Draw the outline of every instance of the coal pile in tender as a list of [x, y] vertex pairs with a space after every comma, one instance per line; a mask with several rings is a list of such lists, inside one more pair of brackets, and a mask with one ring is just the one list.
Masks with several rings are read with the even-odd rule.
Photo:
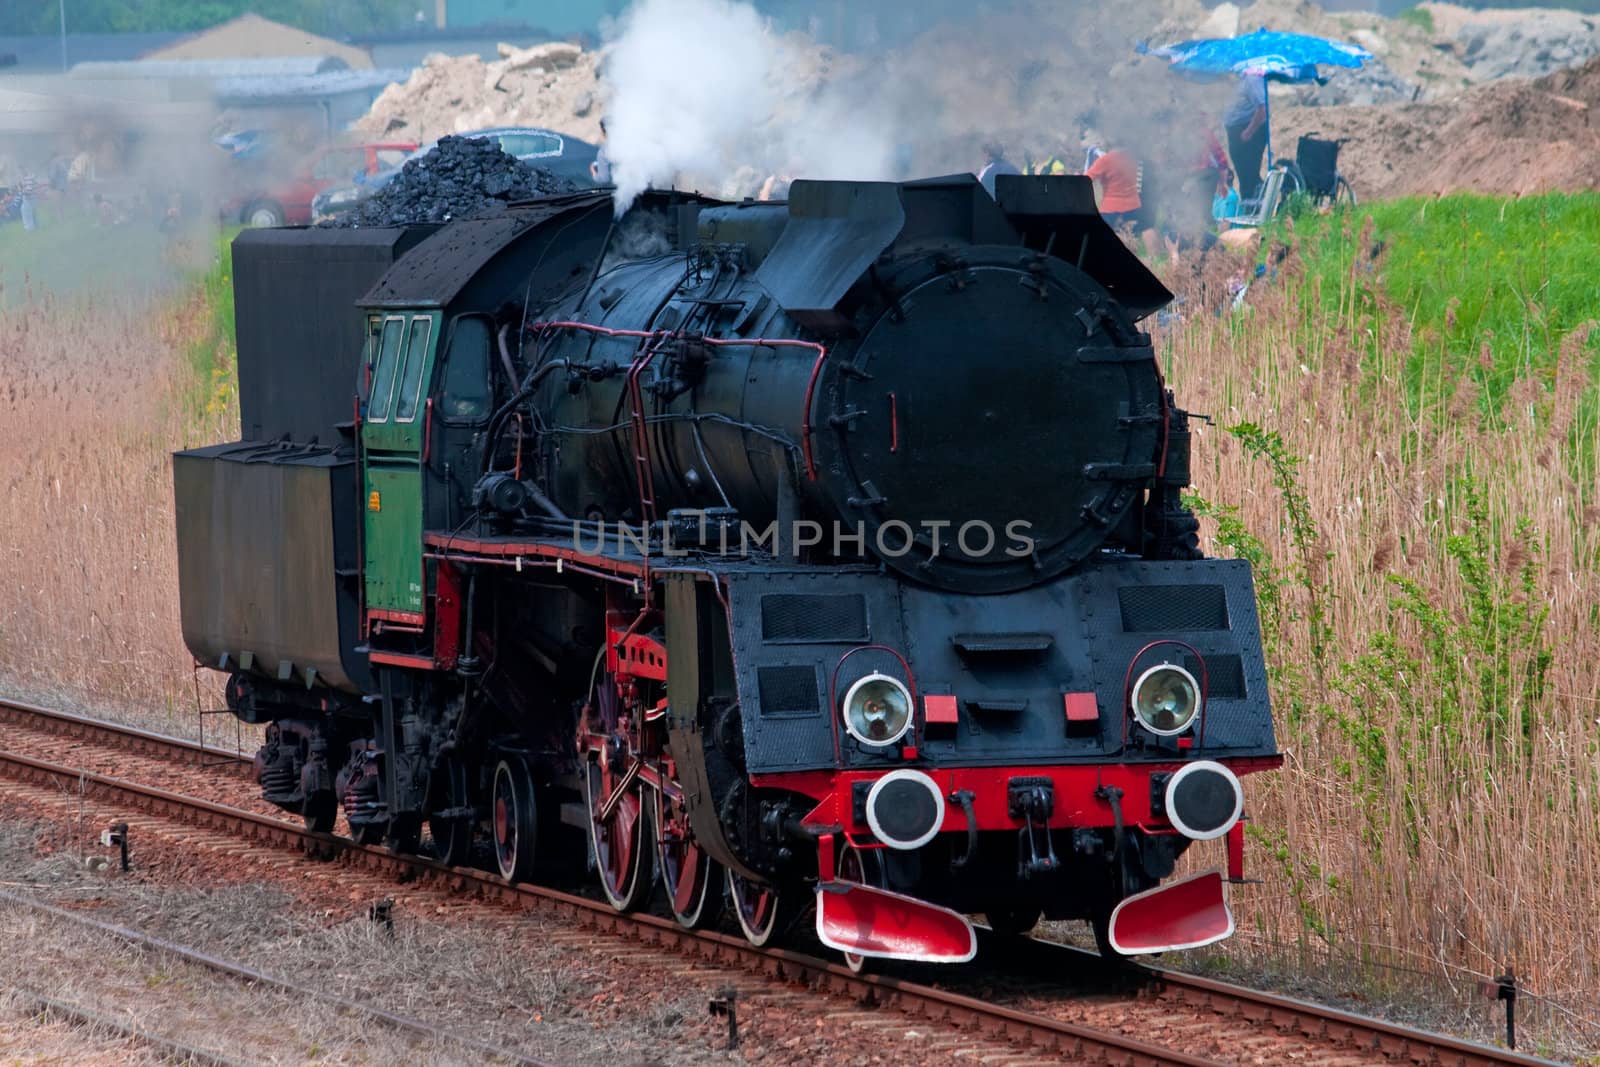
[[384, 227], [479, 216], [503, 210], [507, 203], [575, 191], [573, 183], [504, 153], [494, 140], [446, 136], [424, 156], [407, 161], [398, 174], [379, 190], [328, 224], [341, 227]]

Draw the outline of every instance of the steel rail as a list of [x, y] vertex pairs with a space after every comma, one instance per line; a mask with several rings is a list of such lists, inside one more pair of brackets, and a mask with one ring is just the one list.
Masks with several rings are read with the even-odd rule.
[[[978, 1034], [1015, 1041], [1039, 1051], [1116, 1064], [1205, 1064], [1213, 1061], [1106, 1032], [1005, 1007], [890, 976], [852, 973], [845, 967], [790, 950], [756, 948], [743, 939], [710, 931], [687, 931], [671, 920], [645, 914], [620, 915], [607, 905], [550, 888], [506, 881], [488, 872], [458, 868], [329, 835], [313, 833], [293, 823], [12, 754], [0, 752], [0, 775], [45, 778], [64, 786], [92, 787], [139, 804], [148, 812], [207, 826], [229, 828], [251, 840], [349, 864], [528, 909], [540, 908], [587, 928], [631, 937], [779, 979], [797, 981], [827, 993], [893, 1008], [911, 1015], [970, 1028]], [[1296, 1035], [1337, 1048], [1374, 1053], [1397, 1061], [1450, 1067], [1550, 1067], [1555, 1061], [1394, 1024], [1347, 1011], [1172, 970], [1133, 965], [1157, 992], [1230, 1019]], [[64, 716], [87, 734], [102, 725], [115, 734], [174, 745], [173, 751], [209, 752], [190, 742], [78, 716]], [[62, 717], [62, 712], [0, 700], [0, 708], [20, 708], [39, 718]], [[1092, 956], [1068, 945], [1050, 948]]]
[[155, 1048], [176, 1058], [175, 1062], [213, 1067], [252, 1067], [250, 1063], [160, 1035], [78, 1004], [52, 997], [21, 986], [6, 986], [34, 1007], [35, 1014], [58, 1017], [66, 1021]]
[[[1431, 1067], [1562, 1067], [1556, 1061], [1406, 1026], [1328, 1006], [1197, 975], [1128, 960], [1122, 964], [1126, 973], [1139, 981], [1151, 997], [1179, 1000], [1187, 1006], [1282, 1033], [1297, 1034], [1309, 1040], [1377, 1055], [1395, 1063], [1427, 1064]], [[1025, 942], [1034, 954], [1025, 961], [1030, 970], [1052, 974], [1076, 967], [1103, 962], [1098, 953], [1077, 946], [1034, 938]]]
[[0, 889], [0, 902], [32, 910], [58, 920], [114, 937], [123, 941], [174, 957], [248, 984], [273, 989], [333, 1006], [342, 1012], [371, 1018], [399, 1030], [406, 1031], [427, 1039], [461, 1046], [489, 1057], [491, 1061], [504, 1061], [532, 1067], [551, 1067], [546, 1062], [517, 1052], [492, 1046], [423, 1021], [285, 980], [236, 962], [228, 960], [124, 926], [95, 919], [13, 892]]
[[1450, 1067], [1560, 1067], [1553, 1061], [1449, 1036], [1420, 1030], [1274, 993], [1260, 991], [1196, 975], [1151, 967], [1140, 967], [1158, 988], [1190, 1005], [1215, 1011], [1224, 1016], [1301, 1034], [1307, 1037], [1376, 1053], [1398, 1063], [1416, 1063]]
[[8, 697], [0, 697], [0, 723], [13, 723], [64, 737], [91, 740], [109, 736], [115, 738], [118, 746], [136, 754], [157, 756], [192, 765], [236, 766], [241, 773], [251, 767], [251, 757], [231, 750], [205, 746], [193, 741], [118, 723], [51, 709]]

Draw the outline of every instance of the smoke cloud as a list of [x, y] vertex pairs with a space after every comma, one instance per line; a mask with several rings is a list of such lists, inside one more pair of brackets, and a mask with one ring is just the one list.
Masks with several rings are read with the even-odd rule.
[[870, 180], [892, 177], [895, 146], [891, 117], [865, 99], [852, 99], [844, 86], [815, 76], [827, 57], [799, 37], [780, 38], [751, 5], [735, 0], [640, 0], [610, 29], [610, 51], [602, 71], [608, 97], [606, 155], [611, 164], [619, 215], [646, 187], [718, 182], [724, 195], [738, 195], [766, 175]]

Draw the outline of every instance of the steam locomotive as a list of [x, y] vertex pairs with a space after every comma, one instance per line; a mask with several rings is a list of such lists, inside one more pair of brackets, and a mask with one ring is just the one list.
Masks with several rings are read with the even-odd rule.
[[[546, 199], [435, 227], [248, 230], [233, 243], [242, 441], [176, 453], [174, 467], [184, 638], [199, 661], [225, 673], [228, 709], [266, 732], [254, 765], [266, 798], [325, 832], [342, 816], [356, 840], [493, 868], [510, 880], [585, 864], [617, 910], [645, 908], [657, 887], [679, 923], [704, 927], [727, 909], [750, 942], [772, 943], [813, 913], [818, 937], [856, 968], [874, 956], [936, 962], [971, 958], [976, 913], [1002, 934], [1029, 931], [1041, 917], [1089, 919], [1106, 953], [1154, 952], [1206, 944], [1232, 933], [1226, 885], [1242, 878], [1243, 775], [1278, 766], [1249, 564], [1203, 557], [1180, 493], [1189, 480], [1190, 420], [1165, 387], [1149, 338], [1135, 326], [1171, 297], [1100, 217], [1085, 179], [1004, 175], [991, 198], [969, 175], [902, 183], [796, 181], [786, 203], [726, 203], [682, 192], [649, 192], [619, 218], [605, 192]], [[1194, 845], [1217, 853], [1215, 866], [1162, 884]]]

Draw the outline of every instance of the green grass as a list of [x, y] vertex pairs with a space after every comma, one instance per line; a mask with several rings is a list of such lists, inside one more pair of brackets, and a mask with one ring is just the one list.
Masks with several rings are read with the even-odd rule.
[[200, 330], [185, 348], [185, 360], [191, 372], [190, 387], [182, 398], [190, 425], [206, 424], [235, 408], [237, 401], [237, 348], [234, 312], [234, 296], [230, 245], [239, 228], [232, 227], [215, 238], [214, 252], [209, 267], [193, 276], [191, 283], [203, 320]]
[[1435, 23], [1431, 12], [1423, 8], [1414, 6], [1401, 11], [1395, 16], [1397, 20], [1414, 25], [1430, 34], [1435, 33]]
[[108, 292], [123, 294], [159, 289], [180, 277], [172, 265], [168, 242], [151, 222], [135, 221], [115, 226], [99, 226], [93, 218], [54, 201], [39, 204], [39, 228], [27, 232], [16, 220], [0, 224], [0, 308], [15, 307], [27, 302], [32, 294], [47, 292], [57, 295]]
[[[1481, 416], [1493, 423], [1506, 417], [1513, 384], [1520, 376], [1553, 387], [1564, 344], [1572, 357], [1587, 358], [1592, 369], [1599, 361], [1600, 329], [1582, 346], [1567, 343], [1574, 330], [1600, 318], [1600, 286], [1596, 285], [1593, 266], [1600, 258], [1600, 192], [1509, 198], [1458, 195], [1435, 199], [1411, 198], [1360, 206], [1355, 213], [1300, 216], [1293, 222], [1302, 258], [1323, 293], [1339, 293], [1356, 304], [1348, 310], [1353, 327], [1383, 321], [1381, 302], [1398, 309], [1410, 326], [1411, 350], [1404, 354], [1404, 398], [1412, 415], [1422, 420], [1444, 412], [1472, 393]], [[1594, 418], [1596, 407], [1592, 375], [1578, 422]], [[1377, 284], [1364, 288], [1338, 284], [1353, 273], [1370, 273]]]

